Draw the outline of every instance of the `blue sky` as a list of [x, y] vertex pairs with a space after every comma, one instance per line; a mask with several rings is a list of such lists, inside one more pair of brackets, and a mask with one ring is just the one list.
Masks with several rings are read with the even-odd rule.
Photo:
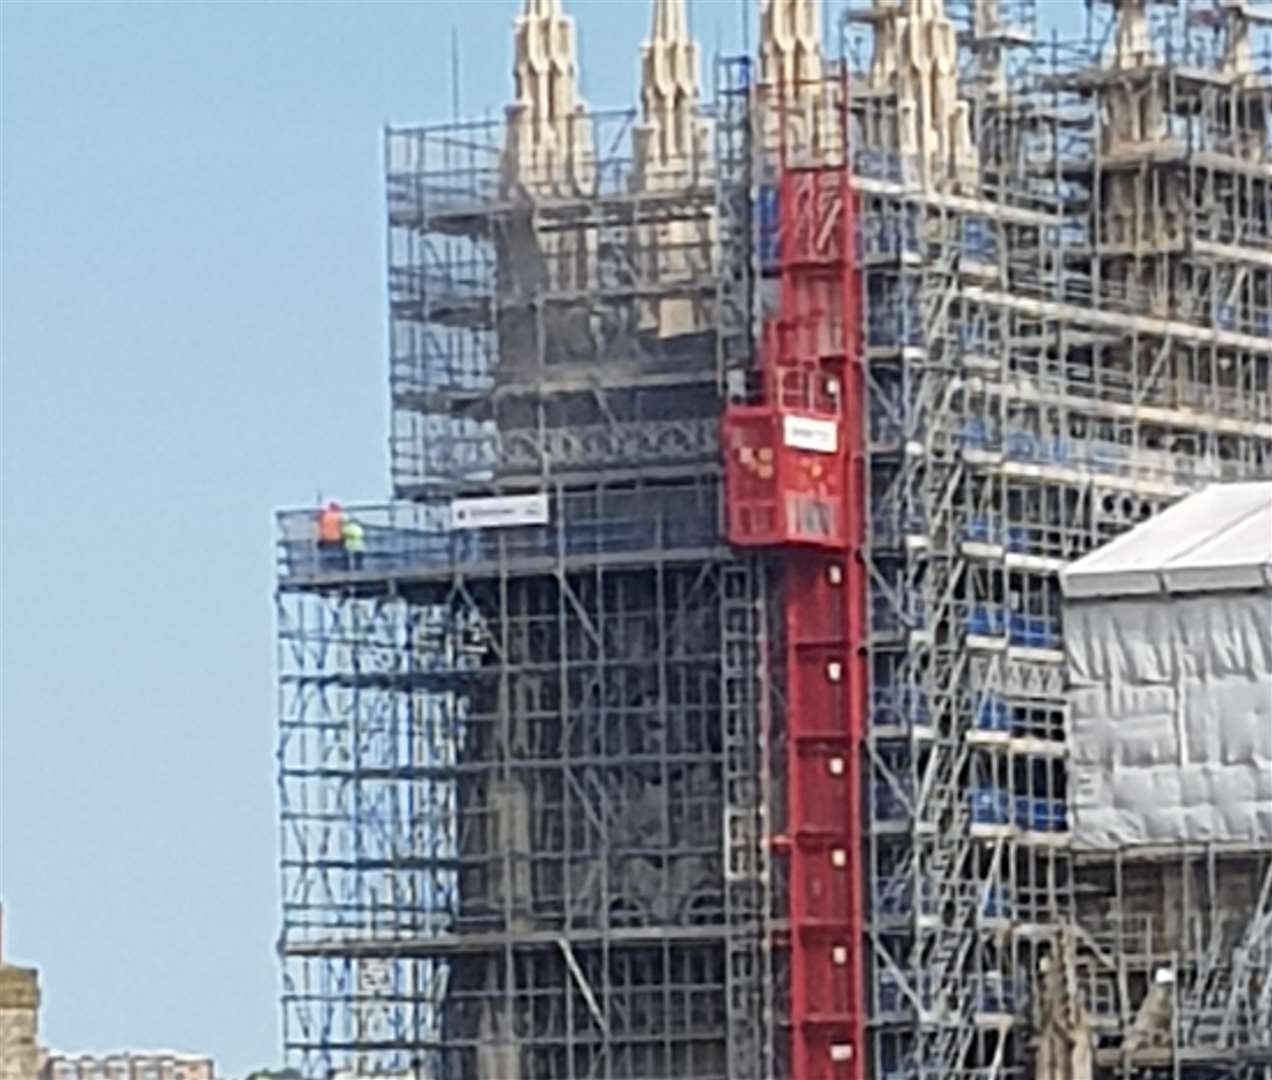
[[[44, 1041], [67, 1051], [158, 1045], [214, 1054], [228, 1076], [278, 1059], [276, 859], [271, 511], [324, 493], [375, 499], [388, 490], [381, 129], [386, 122], [445, 120], [451, 114], [450, 29], [460, 5], [432, 0], [392, 3], [28, 3], [0, 2], [0, 83], [2, 575], [0, 741], [0, 881], [7, 957], [40, 965], [45, 992]], [[579, 20], [588, 100], [607, 106], [634, 102], [637, 47], [647, 21], [648, 0], [571, 0]], [[466, 114], [500, 110], [510, 91], [510, 28], [517, 0], [462, 0], [462, 103]], [[697, 0], [695, 19], [709, 55], [723, 26], [735, 49], [738, 0]]]
[[[278, 1060], [276, 811], [274, 783], [272, 509], [309, 501], [319, 489], [354, 501], [387, 492], [387, 393], [380, 131], [386, 122], [445, 120], [451, 113], [450, 30], [461, 4], [439, 0], [387, 3], [38, 3], [0, 2], [0, 573], [0, 895], [5, 903], [5, 954], [40, 966], [45, 993], [43, 1041], [68, 1051], [163, 1045], [213, 1054], [229, 1077]], [[635, 101], [637, 47], [648, 18], [649, 0], [569, 0], [580, 22], [586, 99], [605, 108]], [[496, 113], [510, 94], [510, 27], [518, 0], [462, 0], [462, 105], [466, 114]], [[695, 0], [694, 19], [706, 55], [739, 48], [739, 0]]]

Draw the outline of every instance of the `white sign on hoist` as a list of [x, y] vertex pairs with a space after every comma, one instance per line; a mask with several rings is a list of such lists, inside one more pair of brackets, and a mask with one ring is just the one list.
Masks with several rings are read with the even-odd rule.
[[783, 441], [787, 447], [821, 453], [832, 454], [838, 450], [838, 426], [834, 421], [789, 415], [783, 416]]
[[547, 524], [550, 519], [548, 498], [546, 494], [521, 496], [503, 496], [452, 500], [450, 507], [450, 523], [452, 529], [477, 529], [541, 525]]

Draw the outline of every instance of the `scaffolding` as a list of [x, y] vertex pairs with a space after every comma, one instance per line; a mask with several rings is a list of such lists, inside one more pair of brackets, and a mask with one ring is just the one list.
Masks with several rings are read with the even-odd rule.
[[[1272, 852], [1165, 852], [1152, 867], [1074, 852], [1070, 839], [1058, 570], [1201, 483], [1272, 474], [1272, 72], [1257, 10], [1241, 2], [1093, 4], [1081, 39], [1045, 38], [1032, 0], [849, 3], [835, 59], [822, 47], [808, 0], [764, 0], [760, 56], [718, 61], [712, 102], [695, 100], [676, 3], [657, 3], [640, 111], [591, 112], [571, 94], [553, 116], [540, 115], [533, 64], [517, 62], [518, 101], [504, 121], [386, 131], [393, 503], [348, 509], [367, 533], [356, 560], [318, 547], [312, 509], [280, 514], [279, 634], [285, 1050], [305, 1074], [496, 1080], [1015, 1077], [1264, 1076], [1259, 1025], [1272, 1020]], [[1168, 953], [1173, 1016], [1166, 1039], [1137, 1034]], [[489, 508], [529, 499], [529, 518], [494, 528], [465, 527], [456, 510]], [[1173, 885], [1189, 880], [1183, 907], [1153, 906]], [[557, 5], [530, 3], [525, 20], [562, 18]], [[658, 123], [673, 83], [676, 124]]]
[[[1091, 979], [1044, 1008], [1054, 972], [1075, 973], [1119, 955], [1106, 949], [1108, 925], [1088, 923], [1067, 831], [1063, 652], [1056, 573], [1065, 562], [1100, 544], [1201, 482], [1266, 475], [1272, 463], [1269, 421], [1269, 85], [1265, 57], [1256, 77], [1245, 5], [1176, 5], [1159, 9], [1135, 0], [1096, 10], [1082, 42], [1036, 44], [1027, 5], [949, 5], [954, 27], [940, 28], [933, 5], [926, 42], [961, 41], [969, 109], [943, 118], [923, 115], [923, 78], [938, 82], [951, 64], [917, 36], [921, 33], [876, 5], [851, 8], [846, 19], [859, 146], [854, 165], [861, 201], [869, 439], [871, 1016], [875, 1075], [981, 1077], [1139, 1075], [1147, 1068], [1208, 1075], [1237, 1061], [1229, 1051], [1084, 1060], [1076, 1015], [1098, 1011], [1104, 1045], [1130, 1045], [1144, 982]], [[1203, 965], [1180, 971], [1181, 1030], [1206, 1025], [1192, 1012]], [[1246, 974], [1244, 997], [1270, 978], [1266, 963]], [[1266, 948], [1266, 917], [1248, 916], [1250, 932]], [[1068, 1016], [1059, 1050], [1042, 1035]], [[968, 123], [970, 148], [942, 125]]]
[[602, 1055], [615, 1075], [726, 1075], [723, 947], [731, 898], [724, 895], [720, 830], [728, 749], [721, 740], [722, 628], [747, 601], [732, 594], [739, 575], [720, 546], [713, 484], [666, 491], [554, 497], [551, 525], [505, 529], [487, 549], [455, 546], [463, 537], [425, 518], [389, 520], [370, 507], [352, 511], [372, 523], [362, 568], [323, 567], [311, 538], [290, 541], [280, 597], [286, 1040], [308, 1073], [348, 1066], [365, 1075], [462, 1076], [587, 1076]]
[[[286, 1052], [306, 1071], [425, 1077], [738, 1077], [771, 1075], [770, 886], [762, 793], [768, 570], [761, 559], [736, 555], [722, 538], [719, 431], [724, 366], [739, 367], [750, 349], [751, 287], [745, 273], [720, 274], [720, 252], [749, 250], [746, 67], [722, 67], [718, 110], [691, 108], [681, 132], [699, 151], [663, 159], [647, 114], [588, 112], [579, 102], [548, 124], [522, 101], [504, 122], [387, 131], [393, 493], [404, 502], [346, 510], [365, 527], [365, 552], [341, 564], [316, 544], [311, 510], [283, 515], [279, 598]], [[501, 528], [457, 528], [456, 506], [543, 499], [540, 520]], [[527, 12], [517, 32], [560, 17], [549, 4]], [[519, 99], [533, 97], [533, 71], [518, 64]]]
[[[393, 487], [399, 497], [412, 498], [446, 487], [481, 487], [597, 473], [601, 464], [633, 473], [714, 465], [716, 454], [714, 399], [718, 342], [726, 333], [714, 326], [719, 283], [712, 269], [718, 190], [710, 176], [687, 171], [679, 188], [638, 190], [628, 143], [639, 128], [635, 112], [581, 114], [571, 120], [599, 150], [586, 175], [538, 192], [532, 179], [509, 191], [502, 162], [505, 125], [496, 122], [387, 131]], [[679, 332], [669, 336], [658, 321], [664, 304], [680, 318]]]
[[1084, 1021], [1092, 1033], [1095, 1066], [1109, 1077], [1212, 1070], [1239, 1076], [1265, 1077], [1272, 1065], [1272, 852], [1266, 846], [1213, 845], [1121, 851], [1099, 858], [1079, 857], [1076, 867], [1079, 885], [1078, 921], [1083, 947], [1074, 951], [1073, 968]]

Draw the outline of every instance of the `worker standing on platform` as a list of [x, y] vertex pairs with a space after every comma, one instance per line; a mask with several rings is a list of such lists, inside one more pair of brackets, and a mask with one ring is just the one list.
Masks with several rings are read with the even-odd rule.
[[320, 570], [330, 570], [338, 568], [343, 561], [342, 555], [344, 543], [344, 521], [342, 509], [337, 502], [332, 501], [318, 514], [318, 561]]
[[342, 529], [342, 535], [347, 565], [350, 569], [357, 570], [362, 569], [364, 556], [366, 549], [365, 529], [354, 517], [347, 517], [344, 521]]

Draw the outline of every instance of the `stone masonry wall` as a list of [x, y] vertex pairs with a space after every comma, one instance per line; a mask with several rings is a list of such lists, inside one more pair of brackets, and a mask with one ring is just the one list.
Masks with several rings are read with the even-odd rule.
[[39, 1062], [38, 1034], [39, 985], [37, 971], [6, 965], [0, 965], [0, 1080], [36, 1080]]

